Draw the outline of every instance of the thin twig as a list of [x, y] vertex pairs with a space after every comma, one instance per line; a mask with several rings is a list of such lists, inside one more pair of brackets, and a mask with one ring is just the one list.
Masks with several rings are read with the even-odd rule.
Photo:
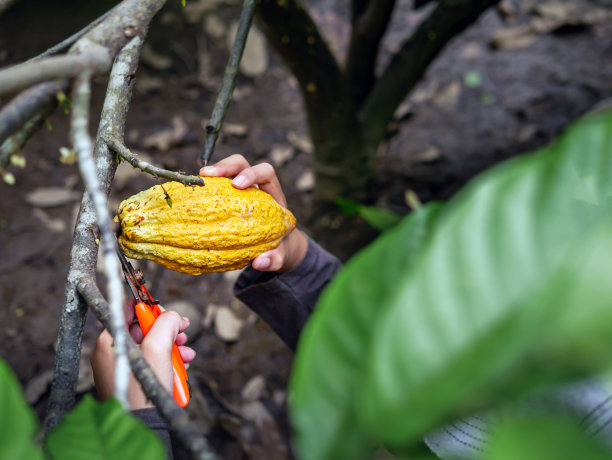
[[226, 115], [234, 88], [239, 66], [241, 60], [252, 21], [255, 9], [256, 0], [245, 0], [243, 6], [235, 39], [226, 67], [221, 90], [218, 96], [210, 119], [206, 127], [206, 139], [204, 149], [201, 155], [201, 161], [203, 165], [206, 165], [212, 154]]
[[[128, 354], [132, 371], [135, 377], [141, 384], [146, 395], [155, 405], [161, 414], [168, 422], [171, 428], [181, 441], [192, 453], [193, 458], [204, 460], [212, 460], [216, 458], [203, 435], [190, 421], [186, 412], [175, 403], [172, 397], [159, 382], [155, 374], [144, 358], [140, 349], [128, 334], [127, 339]], [[98, 319], [111, 334], [115, 335], [114, 327], [109, 309], [109, 305], [103, 297], [95, 283], [90, 279], [83, 279], [78, 284], [79, 292]]]
[[26, 63], [36, 61], [57, 54], [66, 50], [67, 49], [96, 26], [101, 23], [112, 13], [113, 9], [111, 9], [96, 19], [88, 25], [79, 31], [38, 55], [27, 60]]
[[80, 172], [93, 202], [102, 242], [104, 270], [108, 280], [108, 295], [114, 334], [115, 371], [114, 375], [115, 385], [115, 395], [126, 411], [129, 407], [127, 396], [129, 377], [129, 365], [127, 356], [126, 339], [127, 334], [124, 324], [123, 302], [124, 298], [120, 264], [114, 250], [116, 244], [108, 209], [107, 199], [99, 181], [93, 154], [93, 144], [88, 131], [88, 123], [91, 92], [90, 83], [92, 72], [87, 72], [80, 75], [74, 84], [73, 97], [73, 106], [71, 122], [71, 135], [73, 146], [77, 153]]
[[205, 181], [200, 177], [196, 176], [188, 176], [172, 171], [156, 167], [138, 158], [133, 154], [129, 150], [116, 136], [106, 136], [105, 139], [109, 147], [121, 157], [134, 167], [139, 169], [156, 177], [160, 177], [192, 186], [194, 185], [203, 186]]
[[86, 71], [90, 71], [94, 76], [108, 71], [112, 63], [112, 58], [107, 49], [99, 45], [92, 45], [86, 54], [73, 54], [50, 57], [17, 65], [0, 71], [0, 94], [12, 93], [36, 84], [58, 78], [68, 78], [75, 77]]

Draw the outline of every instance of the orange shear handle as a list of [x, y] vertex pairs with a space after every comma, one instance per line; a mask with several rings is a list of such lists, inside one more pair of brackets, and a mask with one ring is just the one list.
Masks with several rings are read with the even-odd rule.
[[[184, 407], [188, 404], [190, 397], [187, 381], [188, 379], [185, 365], [176, 344], [174, 343], [172, 353], [173, 375], [174, 384], [173, 397], [175, 401], [180, 407]], [[146, 336], [157, 318], [162, 313], [160, 308], [156, 305], [152, 305], [145, 302], [140, 302], [135, 307], [135, 311], [144, 336]]]

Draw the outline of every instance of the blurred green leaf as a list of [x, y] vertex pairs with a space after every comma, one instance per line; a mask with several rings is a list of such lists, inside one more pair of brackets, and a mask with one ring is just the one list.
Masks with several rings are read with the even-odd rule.
[[360, 215], [366, 222], [379, 231], [383, 232], [397, 225], [401, 221], [402, 216], [387, 209], [371, 206], [363, 205], [349, 199], [341, 197], [336, 198], [336, 202], [342, 213], [349, 216]]
[[20, 386], [12, 371], [4, 361], [0, 358], [0, 458], [15, 460], [34, 460], [43, 458], [41, 450], [34, 444], [34, 439], [37, 429], [37, 421], [33, 412], [26, 402]]
[[451, 201], [437, 220], [437, 212], [412, 214], [352, 260], [326, 290], [299, 344], [291, 385], [290, 403], [300, 456], [307, 460], [366, 458], [376, 444], [385, 444], [397, 452], [408, 452], [427, 431], [465, 413], [517, 396], [535, 387], [593, 373], [610, 367], [609, 351], [612, 340], [612, 219], [612, 117], [612, 113], [587, 116], [566, 132], [557, 142], [538, 152], [508, 161], [479, 176]]
[[374, 327], [373, 347], [367, 355], [367, 380], [360, 386], [358, 416], [370, 435], [395, 447], [408, 446], [432, 428], [456, 416], [543, 383], [595, 371], [610, 364], [608, 353], [601, 353], [612, 344], [612, 309], [608, 308], [612, 292], [612, 231], [605, 221], [612, 213], [612, 112], [606, 115], [586, 117], [570, 129], [559, 141], [537, 153], [511, 160], [479, 176], [449, 203], [415, 269], [398, 285]]
[[390, 297], [417, 259], [440, 213], [441, 204], [429, 204], [404, 219], [399, 225], [385, 233], [348, 263], [323, 295], [301, 338], [296, 358], [291, 384], [291, 413], [296, 431], [296, 442], [300, 457], [305, 460], [324, 459], [358, 459], [367, 457], [373, 445], [371, 438], [356, 425], [357, 391], [362, 379], [365, 354], [371, 346], [373, 327], [384, 309], [390, 305]]
[[132, 416], [124, 412], [116, 399], [112, 398], [103, 403], [96, 402], [90, 395], [86, 395], [80, 404], [64, 418], [61, 424], [52, 431], [46, 438], [46, 447], [54, 460], [79, 460], [83, 459], [94, 460], [133, 459], [161, 460], [165, 459], [165, 452], [157, 436]]
[[576, 424], [562, 418], [553, 418], [539, 417], [526, 419], [516, 419], [505, 423], [497, 428], [492, 437], [487, 454], [483, 456], [483, 460], [600, 460], [608, 460], [612, 457], [610, 450], [601, 445], [579, 428]]

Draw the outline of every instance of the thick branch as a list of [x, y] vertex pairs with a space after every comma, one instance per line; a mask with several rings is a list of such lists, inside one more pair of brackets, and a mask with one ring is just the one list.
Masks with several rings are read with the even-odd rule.
[[384, 138], [387, 126], [393, 116], [395, 111], [407, 94], [422, 77], [429, 65], [449, 41], [460, 33], [476, 20], [488, 8], [496, 4], [500, 0], [443, 0], [403, 45], [393, 58], [385, 71], [374, 87], [365, 103], [362, 115], [363, 122], [368, 131], [368, 137], [379, 141]]
[[355, 11], [347, 59], [347, 75], [350, 80], [352, 91], [352, 96], [356, 105], [360, 105], [366, 97], [374, 84], [376, 63], [380, 43], [388, 26], [396, 0], [379, 0], [369, 2], [365, 11], [357, 16]]
[[[171, 395], [162, 387], [154, 373], [144, 358], [139, 348], [128, 334], [127, 341], [128, 355], [132, 371], [139, 382], [148, 398], [153, 402], [162, 415], [168, 422], [171, 428], [185, 446], [189, 448], [193, 458], [204, 460], [213, 460], [215, 457], [203, 436], [190, 421], [186, 412], [175, 403]], [[79, 282], [79, 291], [96, 316], [115, 338], [115, 331], [108, 304], [102, 296], [95, 283], [95, 279], [84, 279]]]
[[25, 124], [23, 128], [5, 140], [0, 146], [0, 169], [5, 169], [10, 162], [11, 156], [20, 152], [23, 147], [29, 139], [39, 128], [44, 122], [47, 117], [52, 113], [55, 108], [55, 105], [50, 105], [27, 122]]
[[[74, 407], [83, 328], [87, 306], [77, 291], [77, 281], [86, 277], [95, 280], [97, 254], [98, 250], [95, 213], [89, 194], [85, 192], [77, 221], [71, 253], [65, 300], [60, 320], [54, 375], [45, 423], [45, 428], [47, 432], [59, 423], [65, 414]], [[108, 194], [116, 166], [112, 155], [105, 142], [101, 140], [100, 132], [115, 132], [122, 137], [133, 84], [133, 78], [136, 71], [142, 39], [136, 36], [118, 55], [111, 73], [102, 112], [99, 130], [94, 151], [98, 176], [105, 194]]]
[[109, 135], [104, 138], [110, 148], [122, 158], [128, 162], [134, 167], [139, 169], [156, 177], [160, 177], [183, 183], [184, 185], [195, 186], [205, 186], [203, 178], [196, 176], [188, 176], [175, 172], [156, 167], [138, 158], [133, 154], [127, 148], [117, 137]]
[[72, 78], [88, 70], [94, 75], [105, 73], [110, 67], [112, 59], [106, 48], [98, 46], [92, 46], [86, 54], [76, 54], [45, 58], [11, 67], [0, 71], [0, 94], [12, 93], [41, 82], [62, 78]]
[[233, 46], [227, 64], [221, 90], [218, 96], [210, 119], [206, 126], [206, 131], [207, 135], [205, 145], [201, 157], [201, 162], [205, 167], [212, 154], [220, 131], [229, 106], [229, 104], [235, 85], [236, 78], [255, 10], [255, 0], [245, 0], [243, 6], [237, 31]]
[[68, 82], [65, 80], [42, 83], [26, 90], [17, 96], [0, 111], [0, 143], [2, 143], [10, 136], [17, 131], [29, 120], [43, 112], [50, 114], [54, 110], [57, 105], [57, 94], [68, 87]]
[[354, 110], [345, 76], [305, 7], [297, 0], [288, 0], [281, 2], [274, 0], [262, 0], [257, 11], [261, 26], [268, 39], [297, 79], [306, 105], [312, 138], [315, 143], [324, 142], [339, 130], [344, 130], [347, 123], [346, 113]]
[[88, 192], [92, 198], [98, 227], [100, 231], [103, 250], [104, 271], [107, 277], [108, 293], [112, 323], [114, 327], [115, 344], [114, 348], [115, 358], [115, 395], [126, 411], [129, 407], [127, 397], [129, 378], [129, 367], [126, 348], [126, 337], [127, 333], [124, 324], [123, 299], [124, 301], [121, 267], [114, 250], [116, 243], [108, 210], [106, 194], [102, 188], [98, 178], [93, 152], [93, 146], [88, 130], [88, 124], [91, 93], [90, 84], [92, 73], [88, 71], [78, 77], [74, 85], [73, 98], [73, 106], [71, 122], [71, 135], [73, 146], [77, 153], [80, 172]]
[[[153, 16], [164, 4], [166, 0], [125, 0], [111, 10], [108, 16], [78, 40], [70, 49], [69, 54], [87, 54], [93, 49], [104, 48], [112, 60], [131, 38], [138, 36], [144, 37]], [[54, 103], [57, 91], [45, 93], [43, 97], [35, 91], [36, 95], [29, 92], [53, 83], [45, 83], [26, 91], [17, 97], [22, 99], [20, 104], [30, 106], [31, 110], [27, 112], [17, 108], [14, 99], [0, 114], [0, 143], [4, 142], [8, 136], [20, 129], [23, 124], [40, 112], [45, 105]], [[67, 82], [61, 81], [62, 88], [66, 87]]]

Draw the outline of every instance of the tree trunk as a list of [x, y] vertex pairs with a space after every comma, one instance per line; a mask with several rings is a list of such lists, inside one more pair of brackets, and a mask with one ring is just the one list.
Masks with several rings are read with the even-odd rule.
[[314, 149], [313, 162], [315, 178], [314, 196], [317, 201], [332, 202], [339, 196], [349, 198], [358, 201], [370, 201], [374, 194], [374, 185], [376, 174], [376, 158], [377, 144], [365, 138], [365, 131], [353, 114], [344, 114], [345, 124], [333, 126], [328, 118], [314, 118], [309, 114], [308, 118], [311, 137], [313, 141]]

